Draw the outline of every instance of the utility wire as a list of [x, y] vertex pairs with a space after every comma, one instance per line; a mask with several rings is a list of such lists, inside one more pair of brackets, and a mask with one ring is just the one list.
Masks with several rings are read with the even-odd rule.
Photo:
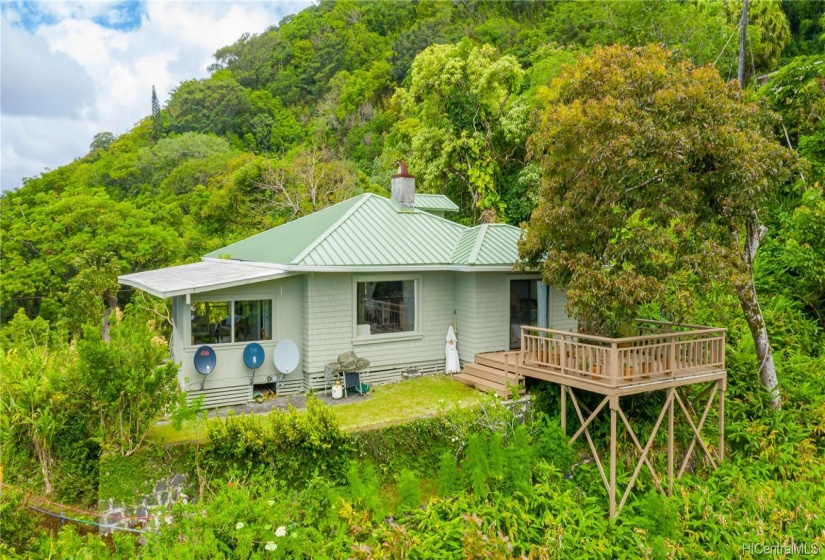
[[722, 50], [719, 54], [714, 62], [714, 66], [715, 65], [724, 53], [730, 41], [736, 34], [741, 24], [741, 22], [737, 24], [737, 25], [733, 32], [728, 39], [724, 46]]
[[148, 531], [122, 527], [114, 525], [102, 524], [96, 522], [68, 517], [61, 513], [57, 513], [29, 505], [28, 508], [45, 515], [61, 519], [61, 524], [65, 521], [69, 521], [108, 529], [128, 532], [138, 534], [153, 533], [157, 533], [157, 531]]

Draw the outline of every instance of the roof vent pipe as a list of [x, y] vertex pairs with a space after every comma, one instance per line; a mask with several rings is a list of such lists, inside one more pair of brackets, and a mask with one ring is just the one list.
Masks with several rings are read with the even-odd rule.
[[399, 168], [398, 173], [392, 176], [391, 183], [391, 198], [400, 204], [400, 206], [406, 208], [414, 208], [415, 182], [415, 177], [409, 173], [405, 163], [401, 162]]

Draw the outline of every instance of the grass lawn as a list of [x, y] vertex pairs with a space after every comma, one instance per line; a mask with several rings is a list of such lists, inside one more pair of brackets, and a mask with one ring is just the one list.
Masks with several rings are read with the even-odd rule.
[[[347, 431], [367, 430], [407, 422], [415, 419], [434, 415], [441, 411], [478, 404], [481, 399], [487, 398], [476, 390], [468, 387], [447, 376], [427, 376], [388, 385], [372, 387], [369, 398], [354, 396], [341, 404], [331, 407], [337, 416], [342, 430]], [[146, 439], [157, 443], [170, 444], [195, 441], [206, 442], [206, 423], [215, 421], [199, 419], [194, 421], [186, 422], [181, 430], [177, 430], [169, 424], [152, 427]]]
[[357, 397], [354, 402], [333, 407], [343, 431], [354, 431], [365, 430], [402, 423], [418, 418], [434, 415], [440, 411], [453, 408], [457, 405], [461, 407], [477, 404], [483, 396], [479, 391], [468, 387], [446, 376], [428, 376], [392, 384], [371, 388], [372, 395], [370, 399], [358, 402]]

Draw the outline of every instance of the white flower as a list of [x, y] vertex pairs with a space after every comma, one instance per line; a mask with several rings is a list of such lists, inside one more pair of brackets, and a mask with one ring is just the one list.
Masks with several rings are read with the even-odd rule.
[[267, 503], [270, 507], [274, 505], [275, 504], [275, 500], [268, 500]]
[[276, 543], [272, 541], [268, 541], [264, 547], [266, 551], [273, 551], [277, 549], [277, 545]]
[[279, 526], [275, 533], [276, 537], [282, 537], [286, 536], [286, 527], [284, 526]]
[[235, 528], [236, 530], [240, 530], [243, 529], [244, 525], [244, 523], [242, 522], [237, 522]]

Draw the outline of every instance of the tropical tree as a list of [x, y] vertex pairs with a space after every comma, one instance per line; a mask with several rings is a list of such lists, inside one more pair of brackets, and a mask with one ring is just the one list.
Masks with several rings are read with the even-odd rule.
[[0, 396], [4, 415], [8, 422], [3, 431], [3, 444], [11, 443], [11, 438], [29, 443], [40, 466], [45, 495], [53, 493], [52, 474], [55, 438], [61, 427], [64, 416], [61, 412], [61, 403], [66, 397], [59, 389], [61, 378], [67, 366], [63, 354], [52, 352], [47, 345], [27, 347], [18, 347], [7, 352], [0, 350], [0, 365], [3, 371], [3, 390]]
[[570, 309], [594, 328], [613, 331], [637, 313], [642, 304], [657, 303], [664, 316], [676, 319], [686, 316], [695, 290], [720, 281], [734, 288], [755, 343], [762, 383], [771, 393], [772, 406], [781, 405], [771, 347], [753, 281], [754, 259], [766, 229], [759, 218], [780, 186], [793, 176], [793, 153], [774, 140], [771, 128], [775, 116], [756, 103], [745, 102], [736, 82], [724, 83], [713, 66], [695, 67], [658, 46], [633, 48], [620, 47], [596, 48], [592, 56], [581, 56], [576, 67], [567, 67], [544, 93], [545, 104], [536, 120], [529, 148], [544, 170], [541, 197], [520, 250], [526, 264], [542, 262], [545, 281], [567, 290]]
[[504, 217], [506, 209], [502, 197], [503, 184], [523, 160], [529, 105], [516, 96], [521, 90], [524, 71], [513, 56], [502, 56], [490, 45], [474, 46], [467, 40], [455, 45], [433, 45], [419, 54], [413, 62], [409, 86], [397, 90], [394, 99], [402, 118], [391, 135], [396, 139], [394, 147], [398, 156], [409, 153], [411, 167], [431, 190], [442, 189], [444, 184], [454, 194], [469, 194], [473, 206], [482, 212], [482, 221], [493, 221]]
[[89, 404], [98, 420], [92, 431], [99, 440], [102, 448], [128, 456], [139, 447], [159, 414], [173, 404], [177, 386], [176, 382], [177, 366], [174, 362], [163, 363], [168, 354], [167, 342], [155, 332], [156, 318], [129, 305], [123, 320], [114, 324], [111, 330], [111, 341], [103, 341], [98, 328], [87, 327], [84, 338], [77, 343], [77, 366], [78, 382], [92, 397]]

